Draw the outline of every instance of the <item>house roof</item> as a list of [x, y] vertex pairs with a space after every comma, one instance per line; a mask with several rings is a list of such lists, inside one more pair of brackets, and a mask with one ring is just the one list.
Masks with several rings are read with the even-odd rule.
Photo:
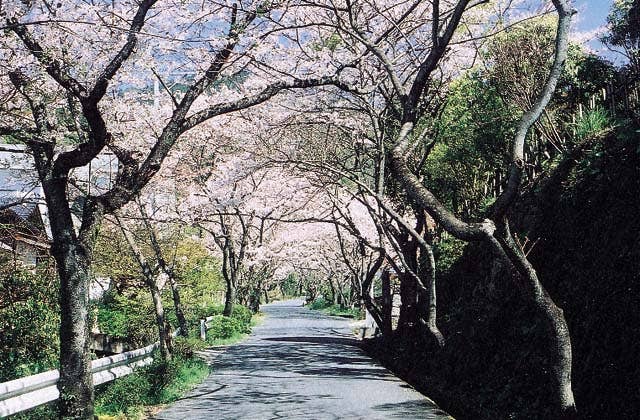
[[[25, 145], [15, 144], [0, 144], [0, 209], [10, 209], [15, 216], [27, 223], [32, 215], [36, 214], [40, 217], [48, 240], [52, 238], [47, 207], [45, 203], [43, 191], [38, 178], [33, 159]], [[118, 167], [117, 157], [110, 153], [105, 153], [98, 156], [87, 165], [83, 167], [74, 169], [71, 175], [82, 190], [95, 194], [105, 193], [113, 184]], [[77, 189], [70, 194], [79, 196], [83, 193]], [[79, 218], [73, 221], [79, 224]]]

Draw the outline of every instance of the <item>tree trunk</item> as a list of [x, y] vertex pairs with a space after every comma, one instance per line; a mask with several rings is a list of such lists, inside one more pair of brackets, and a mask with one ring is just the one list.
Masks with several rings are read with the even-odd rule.
[[138, 198], [137, 202], [140, 213], [156, 257], [161, 268], [168, 277], [172, 293], [172, 299], [178, 322], [180, 336], [188, 337], [188, 328], [182, 307], [178, 285], [173, 268], [168, 265], [164, 257], [163, 252], [154, 228], [151, 224], [146, 209], [140, 200]]
[[[89, 305], [90, 272], [91, 254], [102, 215], [102, 208], [91, 203], [85, 203], [81, 234], [77, 236], [72, 220], [66, 193], [66, 179], [62, 177], [52, 179], [39, 167], [41, 179], [49, 214], [52, 237], [51, 252], [56, 262], [60, 283], [59, 297], [61, 318], [59, 330], [60, 342], [60, 378], [57, 385], [60, 395], [58, 402], [60, 419], [80, 419], [93, 420], [94, 391], [90, 357], [90, 329], [88, 311]], [[39, 160], [36, 165], [43, 165]]]
[[382, 323], [381, 328], [383, 336], [390, 337], [392, 333], [392, 306], [393, 306], [391, 289], [390, 272], [386, 269], [382, 272], [381, 279], [382, 303]]
[[171, 337], [169, 331], [169, 326], [165, 319], [164, 309], [161, 298], [160, 290], [158, 286], [158, 280], [154, 274], [146, 258], [138, 246], [130, 231], [126, 229], [121, 219], [118, 214], [114, 214], [115, 219], [121, 230], [129, 247], [131, 253], [137, 262], [141, 270], [145, 282], [151, 295], [154, 306], [155, 316], [158, 334], [161, 356], [164, 361], [171, 360]]
[[375, 304], [371, 296], [371, 291], [372, 283], [366, 283], [362, 290], [362, 302], [366, 310], [380, 330], [382, 331], [383, 320], [381, 311], [379, 309]]
[[151, 295], [154, 308], [156, 324], [158, 331], [160, 355], [163, 361], [167, 361], [171, 360], [171, 352], [172, 348], [171, 341], [171, 337], [168, 324], [166, 321], [165, 314], [160, 291], [157, 280], [150, 268], [147, 262], [143, 259], [142, 255], [138, 255], [138, 258], [141, 265], [146, 284]]
[[169, 281], [172, 293], [172, 297], [177, 319], [180, 330], [180, 335], [184, 337], [188, 337], [188, 328], [185, 316], [183, 310], [179, 291], [179, 287], [174, 275], [173, 270], [169, 276]]
[[[500, 237], [493, 222], [487, 219], [480, 223], [466, 223], [458, 219], [445, 208], [428, 189], [424, 187], [408, 168], [402, 154], [402, 147], [397, 147], [392, 154], [393, 171], [408, 193], [417, 202], [440, 224], [448, 231], [459, 239], [467, 241], [486, 241], [498, 257], [514, 268], [523, 279], [525, 287], [525, 298], [531, 301], [541, 314], [550, 331], [550, 340], [552, 344], [549, 353], [551, 360], [554, 391], [560, 413], [568, 419], [575, 415], [576, 409], [571, 386], [571, 343], [566, 321], [561, 309], [557, 307], [539, 281], [535, 271], [527, 259], [520, 251], [508, 230], [508, 225], [503, 223], [504, 236]], [[403, 292], [403, 305], [406, 294], [410, 298], [408, 290]], [[509, 197], [503, 196], [507, 203], [511, 202]]]
[[162, 360], [167, 361], [171, 360], [171, 353], [172, 349], [170, 332], [165, 317], [164, 309], [159, 288], [157, 287], [157, 283], [151, 273], [147, 273], [147, 275], [151, 275], [146, 281], [153, 300], [156, 321], [159, 337], [159, 346]]
[[436, 341], [439, 347], [443, 348], [445, 344], [445, 339], [441, 332], [437, 326], [437, 311], [436, 288], [436, 271], [435, 260], [432, 247], [428, 244], [424, 244], [421, 248], [421, 259], [420, 264], [422, 268], [420, 275], [421, 279], [426, 274], [428, 280], [424, 286], [426, 286], [428, 295], [426, 324], [427, 328]]
[[576, 416], [576, 407], [571, 385], [572, 367], [572, 357], [571, 340], [567, 323], [562, 309], [557, 306], [539, 280], [535, 270], [514, 240], [506, 220], [501, 230], [502, 237], [497, 240], [493, 239], [492, 244], [506, 262], [516, 269], [517, 274], [523, 278], [525, 297], [532, 302], [545, 324], [549, 332], [550, 347], [548, 351], [551, 358], [550, 362], [554, 387], [554, 395], [557, 399], [557, 405], [563, 419], [569, 419]]
[[233, 308], [236, 297], [236, 289], [233, 280], [230, 278], [226, 278], [226, 286], [225, 299], [223, 315], [227, 316], [231, 316], [233, 312]]
[[262, 280], [259, 280], [256, 286], [251, 288], [249, 295], [249, 300], [248, 305], [251, 310], [254, 314], [258, 313], [260, 306], [261, 302], [262, 290]]
[[93, 419], [93, 402], [94, 396], [89, 347], [89, 334], [90, 328], [88, 324], [89, 290], [90, 280], [88, 263], [84, 259], [79, 258], [71, 239], [73, 235], [69, 232], [67, 236], [69, 242], [59, 240], [54, 242], [52, 252], [57, 264], [60, 281], [60, 300], [61, 320], [59, 332], [60, 336], [60, 378], [57, 385], [60, 392], [59, 405], [58, 403], [60, 419]]
[[417, 311], [417, 293], [416, 280], [407, 273], [401, 273], [400, 276], [401, 281], [400, 286], [401, 307], [398, 322], [398, 330], [403, 331], [410, 330], [416, 323], [418, 318]]
[[381, 250], [380, 254], [373, 264], [368, 269], [364, 278], [361, 283], [360, 291], [360, 297], [365, 307], [378, 327], [380, 331], [383, 331], [382, 324], [383, 326], [382, 314], [379, 308], [375, 304], [372, 298], [372, 290], [374, 279], [386, 257], [386, 254]]
[[331, 298], [333, 305], [338, 305], [338, 295], [333, 279], [333, 275], [328, 276], [328, 280], [332, 295]]
[[343, 287], [339, 280], [337, 278], [336, 283], [337, 297], [335, 300], [336, 305], [349, 306], [350, 302], [351, 299], [347, 299], [344, 292]]

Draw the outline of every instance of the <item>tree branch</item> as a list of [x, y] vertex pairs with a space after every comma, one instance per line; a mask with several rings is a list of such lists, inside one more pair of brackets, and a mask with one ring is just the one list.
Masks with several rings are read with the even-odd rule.
[[513, 143], [511, 155], [512, 162], [509, 171], [509, 178], [505, 189], [495, 202], [492, 211], [493, 220], [500, 220], [519, 192], [524, 168], [524, 148], [526, 136], [530, 128], [540, 116], [551, 99], [561, 75], [567, 56], [571, 19], [575, 11], [571, 8], [569, 0], [552, 0], [559, 17], [556, 34], [554, 61], [549, 74], [542, 89], [530, 109], [525, 112], [519, 121]]
[[127, 41], [104, 69], [98, 77], [89, 95], [89, 100], [94, 103], [99, 102], [106, 92], [109, 82], [133, 52], [137, 43], [137, 36], [144, 25], [146, 16], [151, 7], [155, 4], [157, 0], [145, 0], [140, 2], [137, 11], [133, 18], [128, 32]]
[[27, 48], [30, 53], [45, 67], [45, 71], [63, 88], [70, 91], [79, 98], [87, 95], [87, 89], [80, 83], [65, 69], [63, 64], [46, 53], [38, 41], [32, 35], [25, 25], [12, 18], [7, 21], [7, 28], [14, 32]]

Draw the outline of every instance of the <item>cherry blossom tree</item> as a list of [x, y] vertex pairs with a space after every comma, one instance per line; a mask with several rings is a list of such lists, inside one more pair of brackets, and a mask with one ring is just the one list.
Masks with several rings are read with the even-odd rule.
[[[336, 76], [342, 69], [331, 66], [318, 67], [318, 55], [290, 53], [305, 43], [303, 34], [296, 44], [289, 41], [287, 30], [296, 19], [296, 9], [262, 2], [225, 2], [205, 5], [198, 2], [158, 3], [154, 0], [135, 2], [125, 0], [110, 3], [42, 2], [2, 1], [0, 13], [4, 35], [0, 41], [2, 95], [7, 99], [0, 110], [4, 118], [0, 132], [25, 143], [31, 151], [49, 210], [53, 240], [52, 253], [56, 260], [61, 284], [60, 417], [93, 418], [93, 389], [90, 369], [88, 330], [88, 286], [93, 246], [104, 214], [113, 213], [135, 197], [156, 173], [167, 155], [179, 138], [198, 137], [197, 128], [216, 116], [246, 108], [265, 101], [284, 89], [342, 83]], [[74, 227], [68, 193], [72, 170], [87, 164], [106, 148], [117, 154], [120, 166], [115, 181], [109, 188], [87, 195], [83, 201], [81, 223]], [[147, 83], [152, 77], [157, 79], [163, 91], [156, 110], [143, 100], [153, 98]]]
[[256, 148], [251, 144], [252, 128], [245, 132], [244, 124], [254, 128], [250, 122], [221, 121], [227, 128], [227, 132], [233, 132], [233, 138], [219, 140], [217, 144], [225, 144], [224, 150], [212, 154], [213, 149], [199, 146], [183, 151], [183, 159], [190, 168], [184, 176], [178, 176], [177, 181], [182, 187], [189, 185], [188, 192], [183, 198], [185, 205], [178, 209], [179, 218], [204, 230], [222, 262], [222, 272], [227, 284], [224, 313], [230, 315], [236, 302], [247, 304], [255, 310], [277, 266], [277, 258], [269, 244], [280, 230], [280, 222], [311, 206], [316, 188], [285, 169], [266, 165], [258, 156], [245, 150]]
[[562, 312], [543, 287], [534, 269], [518, 246], [510, 230], [507, 214], [520, 189], [524, 165], [524, 146], [527, 133], [547, 105], [554, 91], [567, 56], [569, 27], [573, 11], [568, 0], [556, 0], [552, 2], [558, 17], [555, 48], [553, 53], [551, 70], [533, 103], [523, 110], [514, 138], [505, 140], [511, 143], [511, 163], [506, 187], [497, 200], [489, 217], [480, 222], [466, 222], [455, 216], [423, 183], [411, 166], [414, 162], [409, 157], [424, 135], [429, 137], [429, 129], [422, 124], [426, 116], [438, 110], [441, 81], [461, 66], [451, 57], [466, 50], [463, 46], [477, 38], [472, 29], [476, 15], [474, 11], [483, 11], [484, 1], [459, 0], [430, 2], [404, 3], [384, 8], [368, 3], [346, 2], [342, 8], [325, 8], [319, 3], [318, 20], [324, 13], [348, 51], [359, 49], [363, 57], [358, 66], [363, 74], [377, 74], [375, 93], [366, 98], [371, 108], [384, 110], [380, 125], [386, 137], [387, 160], [393, 177], [419, 209], [425, 211], [443, 228], [459, 239], [484, 242], [494, 253], [496, 263], [522, 280], [523, 294], [535, 307], [550, 331], [548, 354], [551, 360], [555, 394], [559, 412], [566, 416], [575, 414], [575, 404], [571, 387], [571, 341], [566, 321]]
[[[314, 221], [331, 230], [322, 236], [320, 225], [306, 226], [322, 253], [309, 243], [303, 269], [327, 276], [338, 268], [318, 261], [331, 239], [365, 304], [375, 313], [368, 291], [385, 261], [403, 276], [403, 325], [410, 326], [417, 317], [417, 288], [424, 287], [429, 297], [428, 329], [435, 335], [435, 275], [427, 228], [429, 215], [439, 226], [462, 240], [483, 242], [494, 251], [496, 264], [523, 280], [525, 296], [533, 303], [552, 332], [550, 353], [560, 412], [571, 414], [576, 410], [571, 387], [571, 353], [569, 332], [561, 310], [551, 299], [511, 233], [506, 215], [520, 190], [526, 134], [550, 100], [566, 57], [568, 28], [572, 12], [568, 0], [552, 0], [559, 19], [552, 69], [538, 96], [523, 113], [512, 146], [508, 183], [487, 219], [475, 222], [463, 221], [446, 208], [420, 179], [420, 168], [429, 151], [431, 128], [425, 121], [440, 109], [448, 81], [473, 63], [480, 43], [502, 17], [486, 0], [447, 0], [394, 2], [312, 1], [279, 3], [243, 1], [208, 4], [188, 2], [123, 1], [93, 4], [10, 1], [0, 5], [6, 36], [0, 40], [2, 98], [0, 134], [24, 142], [31, 151], [50, 213], [55, 257], [61, 281], [61, 417], [92, 418], [93, 391], [88, 356], [87, 292], [93, 247], [101, 220], [133, 200], [157, 173], [178, 140], [203, 147], [205, 171], [196, 173], [192, 183], [200, 186], [200, 194], [191, 194], [190, 206], [202, 206], [202, 214], [194, 219], [203, 223], [221, 251], [231, 303], [241, 274], [253, 266], [245, 263], [248, 256], [262, 256], [270, 234], [277, 250], [296, 232], [283, 227], [283, 220]], [[254, 157], [266, 153], [284, 166], [303, 162], [307, 170], [319, 165], [333, 175], [327, 184], [327, 173], [305, 185], [324, 187], [329, 205], [318, 205], [323, 217], [299, 212], [313, 202], [280, 204], [280, 210], [269, 208], [262, 183], [286, 184]], [[74, 228], [68, 191], [75, 182], [70, 171], [87, 164], [106, 148], [118, 156], [119, 168], [114, 184], [84, 195], [80, 225]], [[257, 149], [250, 132], [262, 125], [281, 127], [291, 140], [243, 155], [237, 143], [225, 140], [236, 136], [248, 149]], [[283, 91], [329, 85], [342, 89], [330, 95], [301, 96], [288, 93], [286, 112], [263, 103]], [[204, 148], [207, 142], [233, 145], [233, 157], [220, 157], [223, 148]], [[240, 110], [238, 119], [215, 118]], [[307, 201], [308, 194], [297, 191], [291, 197]], [[325, 129], [324, 135], [303, 136], [304, 130], [313, 133]], [[248, 109], [261, 104], [261, 115]], [[353, 199], [364, 212], [348, 206]], [[353, 213], [366, 215], [364, 224]], [[293, 111], [307, 109], [303, 118]]]
[[[326, 31], [332, 41], [323, 45], [329, 56], [339, 59], [349, 56], [353, 65], [352, 74], [359, 74], [359, 108], [364, 110], [377, 135], [369, 137], [382, 155], [377, 161], [379, 167], [390, 171], [391, 178], [403, 194], [416, 220], [424, 220], [425, 211], [442, 228], [458, 239], [485, 243], [494, 253], [493, 263], [512, 277], [521, 279], [524, 298], [534, 306], [550, 332], [548, 352], [558, 410], [563, 417], [575, 415], [575, 404], [571, 387], [571, 339], [563, 313], [544, 288], [532, 266], [511, 232], [507, 215], [520, 190], [525, 164], [524, 147], [529, 130], [542, 113], [553, 94], [567, 56], [569, 27], [573, 11], [568, 0], [553, 0], [552, 4], [557, 18], [555, 47], [549, 56], [550, 70], [532, 101], [523, 108], [513, 138], [503, 138], [505, 149], [510, 144], [511, 150], [507, 181], [487, 218], [480, 221], [466, 221], [453, 214], [430, 190], [420, 177], [420, 168], [429, 151], [429, 138], [433, 133], [427, 121], [437, 115], [446, 92], [446, 82], [470, 65], [477, 54], [477, 42], [490, 36], [492, 23], [506, 16], [495, 15], [487, 1], [458, 0], [460, 1], [408, 2], [389, 4], [345, 1], [338, 6], [314, 1], [315, 12], [307, 16], [309, 24], [314, 24]], [[358, 159], [359, 153], [337, 154], [349, 167]], [[412, 271], [417, 269], [416, 261], [405, 261], [404, 266]], [[329, 143], [328, 153], [336, 151], [336, 144]], [[377, 180], [384, 179], [383, 171], [379, 170]], [[425, 257], [429, 255], [428, 248], [423, 248]], [[377, 182], [372, 190], [381, 190]], [[414, 291], [408, 291], [407, 296], [415, 295]]]
[[[315, 107], [304, 107], [314, 112], [301, 115], [284, 111], [279, 113], [280, 119], [262, 118], [272, 122], [261, 138], [270, 160], [283, 165], [293, 165], [315, 184], [323, 188], [328, 201], [333, 203], [334, 215], [328, 222], [341, 226], [337, 232], [337, 239], [343, 250], [338, 256], [355, 279], [354, 288], [378, 324], [382, 321], [381, 312], [368, 297], [367, 291], [379, 278], [378, 271], [391, 264], [395, 264], [395, 270], [400, 277], [402, 299], [400, 329], [423, 322], [439, 346], [444, 345], [444, 339], [436, 325], [435, 263], [429, 241], [431, 233], [426, 229], [429, 218], [425, 212], [409, 205], [407, 199], [391, 182], [386, 170], [383, 135], [376, 127], [363, 124], [363, 117], [370, 116], [371, 121], [376, 122], [377, 114], [361, 100], [329, 94], [316, 99]], [[360, 287], [367, 276], [361, 258], [358, 263], [350, 257], [353, 240], [363, 242], [372, 268], [365, 290]], [[353, 214], [348, 208], [355, 206], [361, 209]], [[372, 264], [377, 259], [371, 254], [380, 255], [380, 264]], [[363, 230], [367, 222], [369, 227], [367, 235]], [[353, 216], [357, 216], [361, 220], [356, 223]], [[385, 296], [383, 300], [388, 301], [391, 297]], [[415, 301], [419, 295], [422, 302]]]
[[171, 359], [171, 352], [172, 348], [170, 330], [168, 323], [166, 320], [164, 308], [161, 297], [161, 291], [164, 285], [164, 280], [152, 266], [150, 261], [147, 259], [133, 233], [120, 216], [116, 213], [114, 216], [116, 223], [119, 227], [129, 247], [130, 252], [139, 266], [144, 282], [148, 289], [152, 299], [155, 312], [155, 318], [158, 331], [159, 345], [161, 356], [163, 361], [167, 361]]
[[[170, 324], [167, 322], [161, 296], [162, 290], [169, 283], [174, 308], [178, 322], [179, 332], [183, 337], [188, 337], [188, 328], [182, 305], [178, 283], [174, 269], [178, 238], [171, 234], [176, 230], [162, 222], [174, 215], [169, 211], [176, 197], [160, 187], [167, 184], [163, 177], [157, 176], [152, 183], [143, 190], [143, 195], [138, 197], [129, 205], [112, 215], [113, 222], [117, 225], [122, 233], [127, 244], [131, 255], [138, 265], [142, 278], [150, 293], [155, 311], [155, 316], [159, 339], [161, 356], [166, 361], [171, 360], [172, 341]], [[164, 227], [165, 232], [174, 237], [169, 239], [173, 244], [168, 249], [174, 253], [173, 263], [165, 256], [168, 248], [161, 243], [163, 238], [157, 227]], [[154, 193], [155, 187], [163, 193]]]

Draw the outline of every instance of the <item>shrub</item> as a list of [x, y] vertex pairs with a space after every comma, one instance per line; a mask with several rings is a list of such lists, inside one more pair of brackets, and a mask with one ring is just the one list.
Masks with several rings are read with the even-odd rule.
[[184, 357], [176, 351], [172, 360], [167, 362], [160, 361], [156, 354], [156, 360], [150, 366], [142, 368], [127, 376], [118, 379], [98, 389], [96, 399], [96, 413], [101, 419], [111, 418], [111, 416], [131, 418], [142, 418], [142, 406], [169, 403], [175, 401], [196, 384], [201, 382], [211, 371], [206, 362], [196, 357]]
[[210, 304], [201, 305], [197, 306], [192, 310], [193, 318], [197, 320], [205, 318], [209, 316], [218, 315], [222, 315], [225, 306], [218, 304], [214, 304], [208, 303]]
[[54, 271], [40, 270], [34, 272], [23, 269], [16, 269], [12, 263], [0, 264], [0, 382], [45, 371], [57, 367], [59, 316], [57, 282]]
[[315, 310], [322, 309], [327, 307], [331, 305], [331, 303], [326, 300], [322, 297], [318, 297], [309, 304], [309, 308]]
[[586, 110], [576, 121], [573, 125], [574, 131], [574, 135], [577, 140], [583, 140], [592, 136], [598, 135], [613, 127], [615, 125], [611, 116], [608, 111], [600, 106], [598, 106], [593, 109]]
[[244, 306], [240, 305], [234, 305], [234, 308], [231, 317], [232, 318], [240, 322], [242, 329], [238, 332], [246, 333], [250, 333], [250, 328], [251, 320], [253, 315], [252, 311], [248, 308]]
[[[223, 316], [224, 306], [219, 304], [209, 304], [197, 307], [192, 310], [192, 314], [187, 316], [190, 319], [191, 331], [195, 331], [199, 330], [199, 320], [212, 316]], [[235, 305], [232, 314], [229, 318], [237, 322], [239, 326], [234, 327], [238, 333], [250, 333], [251, 331], [250, 327], [253, 314], [251, 310], [241, 305]], [[229, 338], [227, 337], [216, 337], [219, 338]], [[229, 321], [221, 321], [225, 323]]]
[[149, 294], [145, 290], [139, 293], [126, 295], [113, 293], [107, 294], [97, 306], [97, 314], [98, 324], [101, 332], [110, 336], [127, 340], [134, 345], [144, 345], [157, 340], [157, 334], [154, 319], [154, 314]]
[[320, 310], [329, 315], [350, 318], [354, 318], [359, 319], [363, 317], [363, 311], [359, 308], [353, 308], [339, 304], [337, 305], [332, 304], [331, 302], [322, 297], [319, 297], [310, 303], [308, 307], [313, 310]]
[[245, 328], [241, 322], [234, 318], [221, 315], [216, 315], [208, 324], [208, 330], [207, 335], [212, 338], [225, 339], [230, 338], [237, 334], [245, 332]]
[[450, 237], [435, 244], [433, 248], [436, 264], [436, 269], [438, 273], [447, 273], [455, 262], [462, 256], [466, 243], [455, 238]]
[[146, 376], [150, 384], [149, 391], [150, 400], [156, 402], [164, 389], [175, 380], [178, 372], [185, 360], [175, 355], [170, 361], [163, 361], [157, 354], [152, 364], [146, 373]]
[[186, 359], [193, 357], [197, 351], [203, 350], [206, 346], [204, 342], [198, 336], [192, 335], [187, 338], [180, 336], [176, 337], [173, 343], [173, 354], [178, 357]]
[[11, 420], [22, 420], [45, 419], [57, 419], [58, 417], [57, 401], [52, 401], [50, 403], [33, 408], [24, 412], [15, 414], [11, 416]]
[[150, 402], [149, 397], [150, 391], [152, 387], [149, 374], [152, 368], [144, 368], [137, 372], [118, 379], [99, 390], [96, 400], [96, 410], [97, 414], [111, 414], [126, 413], [132, 407], [144, 405]]
[[297, 276], [295, 273], [291, 273], [283, 280], [280, 286], [280, 290], [282, 295], [281, 297], [293, 297], [298, 296], [298, 285], [299, 281]]
[[203, 381], [210, 374], [210, 369], [206, 362], [196, 357], [190, 358], [182, 358], [176, 355], [164, 372], [164, 380], [161, 387], [156, 388], [157, 392], [154, 399], [154, 404], [165, 404], [175, 401], [188, 391], [195, 385]]

